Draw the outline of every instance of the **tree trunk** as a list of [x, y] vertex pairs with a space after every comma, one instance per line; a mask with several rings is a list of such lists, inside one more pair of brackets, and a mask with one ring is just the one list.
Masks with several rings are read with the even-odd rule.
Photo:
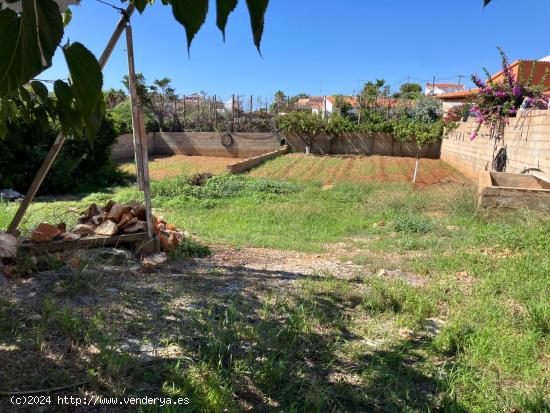
[[420, 150], [417, 150], [417, 154], [416, 158], [414, 174], [413, 179], [413, 183], [416, 183], [418, 170], [419, 166], [419, 160]]

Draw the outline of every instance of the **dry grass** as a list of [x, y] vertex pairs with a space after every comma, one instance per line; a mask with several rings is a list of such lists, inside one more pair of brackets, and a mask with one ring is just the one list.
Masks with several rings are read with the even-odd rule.
[[[228, 158], [204, 156], [173, 155], [165, 157], [157, 157], [150, 159], [150, 173], [152, 179], [157, 180], [184, 175], [192, 175], [200, 173], [204, 173], [219, 174], [227, 172], [226, 166], [242, 160], [238, 158]], [[124, 171], [135, 174], [135, 166], [133, 162], [127, 162], [121, 165]]]

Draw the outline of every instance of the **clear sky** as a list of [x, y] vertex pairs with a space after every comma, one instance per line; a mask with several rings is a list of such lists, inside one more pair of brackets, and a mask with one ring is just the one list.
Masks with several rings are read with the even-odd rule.
[[[423, 83], [434, 76], [441, 82], [456, 82], [459, 75], [482, 74], [482, 66], [493, 72], [499, 69], [499, 56], [495, 46], [502, 46], [511, 59], [538, 59], [550, 54], [550, 2], [546, 0], [493, 0], [493, 4], [483, 11], [482, 0], [330, 0], [271, 0], [266, 17], [266, 25], [261, 58], [253, 45], [245, 0], [240, 0], [237, 10], [230, 16], [225, 45], [215, 23], [215, 4], [212, 0], [208, 19], [192, 45], [190, 59], [187, 54], [184, 29], [172, 18], [170, 7], [165, 7], [157, 0], [157, 4], [132, 18], [134, 35], [137, 71], [142, 72], [148, 81], [166, 76], [171, 78], [178, 94], [187, 94], [202, 91], [227, 98], [233, 93], [244, 95], [271, 96], [279, 89], [290, 95], [302, 92], [314, 95], [343, 93], [350, 94], [358, 89], [362, 81], [378, 78], [385, 79], [396, 88], [409, 77], [411, 81]], [[70, 40], [83, 42], [99, 57], [119, 18], [115, 10], [94, 0], [83, 0], [80, 6], [73, 7], [73, 19], [65, 34]], [[114, 52], [104, 72], [105, 88], [122, 86], [120, 80], [127, 70], [124, 36]], [[48, 79], [67, 76], [59, 50], [54, 60], [54, 66], [40, 77]], [[118, 0], [109, 0], [118, 5]]]

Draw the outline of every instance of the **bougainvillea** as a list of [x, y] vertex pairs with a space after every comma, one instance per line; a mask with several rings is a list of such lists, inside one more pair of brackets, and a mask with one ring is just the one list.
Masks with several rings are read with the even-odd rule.
[[489, 126], [491, 136], [498, 134], [507, 123], [509, 118], [516, 116], [518, 110], [533, 108], [548, 109], [548, 99], [544, 94], [543, 84], [546, 73], [538, 86], [532, 84], [533, 76], [533, 71], [528, 80], [523, 80], [521, 75], [516, 77], [506, 55], [503, 50], [499, 48], [502, 61], [503, 80], [498, 82], [493, 81], [487, 71], [488, 80], [484, 81], [476, 75], [472, 75], [472, 80], [479, 90], [470, 112], [478, 119], [478, 126], [471, 136], [472, 141], [477, 138], [480, 128], [484, 125]]

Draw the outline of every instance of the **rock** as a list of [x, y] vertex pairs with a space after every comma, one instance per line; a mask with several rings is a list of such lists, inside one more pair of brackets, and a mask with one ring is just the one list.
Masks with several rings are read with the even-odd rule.
[[144, 205], [140, 203], [137, 203], [132, 206], [132, 210], [135, 216], [137, 216], [139, 220], [145, 221], [146, 219], [146, 210]]
[[61, 294], [67, 291], [67, 289], [63, 284], [61, 281], [59, 281], [55, 283], [53, 289], [52, 287], [52, 291], [58, 294]]
[[94, 226], [89, 224], [79, 224], [77, 225], [76, 225], [72, 232], [72, 233], [80, 235], [82, 237], [86, 236], [92, 233], [94, 229]]
[[34, 243], [41, 243], [48, 242], [52, 241], [57, 238], [61, 235], [61, 231], [55, 226], [50, 224], [44, 223], [40, 223], [37, 227], [31, 234], [31, 241]]
[[61, 233], [65, 233], [67, 230], [67, 228], [66, 223], [62, 222], [58, 224], [57, 227], [61, 232]]
[[92, 217], [98, 215], [100, 212], [96, 204], [92, 203], [87, 209], [85, 213], [83, 215], [78, 221], [80, 224], [84, 224], [91, 220]]
[[178, 230], [176, 226], [172, 224], [167, 224], [166, 226], [166, 230], [171, 231], [176, 231]]
[[381, 269], [377, 272], [376, 276], [378, 277], [382, 277], [386, 275], [387, 273], [386, 269]]
[[460, 228], [458, 226], [450, 225], [446, 227], [448, 229], [446, 230], [453, 231], [458, 231]]
[[116, 223], [118, 223], [123, 215], [131, 211], [131, 206], [127, 204], [116, 204], [111, 207], [111, 208], [106, 218]]
[[127, 213], [122, 216], [118, 225], [119, 228], [122, 229], [126, 227], [136, 223], [139, 219], [131, 213]]
[[78, 234], [74, 233], [65, 233], [61, 236], [63, 240], [64, 241], [75, 241], [81, 238], [82, 237]]
[[95, 235], [109, 236], [113, 236], [117, 234], [118, 232], [118, 227], [116, 223], [110, 220], [106, 220], [98, 227], [94, 230]]
[[18, 192], [12, 189], [3, 189], [1, 190], [0, 191], [0, 200], [8, 202], [18, 201], [24, 199], [24, 196]]
[[99, 225], [103, 223], [105, 220], [105, 216], [101, 214], [99, 214], [94, 216], [93, 216], [90, 221], [95, 225]]
[[148, 271], [152, 271], [154, 270], [161, 265], [165, 263], [166, 263], [168, 257], [167, 256], [164, 252], [160, 253], [145, 257], [142, 260], [142, 264], [145, 270]]
[[17, 238], [9, 234], [4, 233], [0, 231], [0, 265], [3, 259], [7, 259], [11, 260], [16, 258], [17, 250]]
[[104, 209], [105, 212], [109, 213], [114, 205], [116, 204], [116, 202], [112, 200], [109, 200], [106, 205]]
[[137, 221], [137, 222], [124, 228], [123, 231], [124, 233], [129, 234], [134, 233], [143, 232], [147, 230], [147, 224], [143, 221]]
[[165, 251], [170, 251], [174, 250], [178, 247], [179, 243], [179, 242], [174, 233], [171, 233], [161, 232], [159, 237], [162, 250]]
[[125, 249], [119, 248], [101, 248], [96, 250], [97, 257], [104, 261], [108, 261], [113, 264], [123, 264], [134, 259], [134, 258], [131, 252]]

